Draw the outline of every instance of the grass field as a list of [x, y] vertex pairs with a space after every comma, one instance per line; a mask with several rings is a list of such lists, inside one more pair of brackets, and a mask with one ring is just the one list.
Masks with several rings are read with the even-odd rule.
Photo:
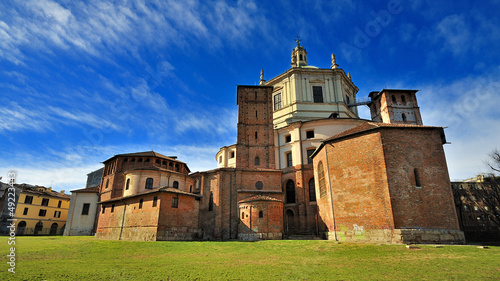
[[0, 280], [196, 280], [352, 280], [359, 279], [366, 280], [383, 279], [403, 280], [500, 280], [500, 247], [491, 247], [487, 249], [480, 249], [474, 246], [445, 246], [438, 248], [431, 246], [419, 246], [421, 249], [408, 249], [403, 245], [338, 244], [327, 241], [304, 241], [294, 240], [247, 242], [146, 242], [104, 241], [89, 237], [16, 237], [16, 274], [9, 273], [6, 258], [10, 247], [7, 243], [7, 237], [0, 237], [0, 250], [2, 257]]

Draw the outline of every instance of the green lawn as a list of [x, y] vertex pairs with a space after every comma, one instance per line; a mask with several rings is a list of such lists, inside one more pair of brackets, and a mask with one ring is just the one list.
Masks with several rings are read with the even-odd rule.
[[2, 258], [0, 280], [178, 280], [283, 280], [354, 280], [358, 279], [427, 280], [500, 280], [500, 247], [491, 247], [487, 249], [480, 249], [474, 246], [445, 246], [438, 248], [431, 246], [420, 246], [420, 249], [408, 249], [403, 245], [378, 245], [337, 243], [326, 241], [290, 241], [232, 242], [146, 242], [104, 241], [89, 237], [16, 237], [16, 274], [7, 272], [6, 256], [10, 247], [7, 243], [7, 237], [0, 237], [0, 251]]

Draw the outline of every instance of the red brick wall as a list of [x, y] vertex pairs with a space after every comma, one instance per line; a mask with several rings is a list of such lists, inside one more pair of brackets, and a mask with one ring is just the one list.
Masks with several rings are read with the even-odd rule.
[[[325, 175], [330, 182], [333, 193], [333, 204], [336, 230], [360, 228], [366, 229], [393, 229], [394, 225], [385, 169], [385, 163], [382, 145], [379, 133], [372, 133], [343, 139], [325, 146], [328, 157], [323, 164], [328, 171]], [[321, 206], [326, 198], [321, 198]], [[316, 166], [319, 159], [315, 159]], [[332, 196], [328, 192], [326, 196]], [[331, 226], [332, 222], [326, 223]]]
[[[103, 204], [105, 207], [105, 212], [99, 214], [99, 220], [97, 230], [97, 237], [106, 239], [137, 240], [156, 240], [156, 235], [158, 222], [159, 204], [153, 208], [152, 206], [153, 196], [159, 196], [155, 193], [156, 195], [150, 194], [138, 197], [130, 198], [123, 201], [117, 201]], [[144, 199], [142, 209], [139, 209], [139, 200]], [[113, 213], [111, 211], [113, 203], [115, 205]]]
[[[403, 129], [387, 128], [382, 131], [382, 136], [389, 180], [389, 186], [396, 228], [408, 228], [417, 227], [441, 229], [459, 229], [453, 201], [453, 197], [440, 132], [441, 128], [421, 129]], [[414, 169], [417, 168], [420, 177], [421, 187], [416, 187]]]
[[[272, 87], [262, 86], [238, 86], [237, 92], [238, 114], [238, 125], [236, 163], [236, 168], [265, 169], [271, 169], [275, 167], [274, 144], [274, 134], [272, 122]], [[254, 160], [257, 155], [260, 160], [260, 165], [254, 165]], [[254, 136], [257, 132], [257, 138]]]
[[[279, 237], [272, 234], [281, 234], [283, 229], [283, 203], [275, 201], [251, 201], [253, 202], [240, 203], [239, 207], [240, 225], [239, 223], [238, 233], [241, 238], [241, 234], [250, 234], [252, 235], [261, 234], [261, 236], [253, 236], [265, 239], [275, 239]], [[262, 218], [258, 217], [260, 212], [262, 212]]]

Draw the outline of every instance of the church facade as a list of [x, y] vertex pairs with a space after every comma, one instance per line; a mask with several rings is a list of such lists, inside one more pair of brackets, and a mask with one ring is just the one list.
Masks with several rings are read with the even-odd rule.
[[[419, 242], [464, 243], [463, 234], [459, 229], [442, 145], [446, 142], [442, 128], [423, 126], [414, 90], [385, 90], [370, 93], [368, 100], [358, 101], [356, 97], [358, 90], [348, 75], [338, 65], [333, 54], [331, 69], [322, 69], [307, 65], [307, 52], [298, 42], [292, 53], [291, 69], [266, 82], [262, 72], [259, 86], [237, 86], [238, 124], [237, 142], [221, 148], [216, 155], [217, 168], [210, 171], [191, 173], [186, 164], [155, 152], [147, 152], [118, 155], [106, 160], [100, 193], [101, 209], [97, 231], [97, 237], [109, 239], [148, 240], [235, 239], [245, 240], [266, 239], [281, 239], [298, 235], [317, 236], [333, 240], [387, 243], [412, 243]], [[369, 105], [372, 120], [359, 119], [357, 109], [358, 105]]]

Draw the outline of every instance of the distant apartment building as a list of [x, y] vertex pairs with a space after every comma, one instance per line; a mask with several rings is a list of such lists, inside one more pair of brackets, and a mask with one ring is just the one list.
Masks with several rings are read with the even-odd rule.
[[[58, 192], [46, 187], [26, 184], [15, 184], [15, 201], [16, 205], [14, 217], [17, 226], [16, 235], [62, 235], [66, 222], [70, 200], [70, 196], [64, 193], [64, 191]], [[2, 196], [0, 201], [2, 202], [1, 227], [1, 232], [4, 233], [8, 224], [7, 218], [11, 218], [5, 209], [8, 199], [6, 184], [2, 183]]]
[[487, 195], [490, 199], [494, 193], [484, 175], [480, 175], [476, 177], [462, 181], [451, 182], [458, 219], [460, 227], [468, 241], [475, 241], [500, 240], [500, 226], [494, 222], [494, 218], [492, 212], [494, 207], [498, 213], [500, 210], [500, 205], [492, 206], [488, 206], [481, 200]]

